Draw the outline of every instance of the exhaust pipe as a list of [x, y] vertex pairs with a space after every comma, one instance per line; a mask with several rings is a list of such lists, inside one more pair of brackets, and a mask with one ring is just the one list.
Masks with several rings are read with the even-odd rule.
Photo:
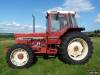
[[35, 33], [35, 17], [32, 13], [33, 23], [33, 33]]

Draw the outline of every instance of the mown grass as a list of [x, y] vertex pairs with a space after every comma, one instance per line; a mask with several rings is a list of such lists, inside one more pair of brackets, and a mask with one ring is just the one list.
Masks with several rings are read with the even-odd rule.
[[6, 54], [4, 50], [6, 47], [12, 45], [14, 42], [14, 40], [10, 39], [4, 39], [0, 40], [0, 75], [88, 75], [87, 72], [93, 70], [95, 70], [100, 71], [100, 38], [93, 38], [92, 41], [93, 39], [94, 51], [93, 56], [90, 60], [89, 62], [84, 65], [73, 65], [65, 64], [60, 61], [56, 58], [57, 59], [50, 59], [46, 60], [42, 58], [38, 58], [38, 62], [36, 64], [32, 65], [32, 67], [25, 69], [13, 69], [8, 66], [6, 62], [5, 55], [6, 57]]

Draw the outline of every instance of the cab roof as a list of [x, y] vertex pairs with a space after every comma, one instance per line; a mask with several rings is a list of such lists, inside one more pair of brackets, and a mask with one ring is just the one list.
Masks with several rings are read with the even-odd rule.
[[47, 11], [47, 13], [49, 13], [50, 15], [50, 13], [54, 14], [58, 13], [65, 14], [75, 14], [77, 12], [73, 11]]

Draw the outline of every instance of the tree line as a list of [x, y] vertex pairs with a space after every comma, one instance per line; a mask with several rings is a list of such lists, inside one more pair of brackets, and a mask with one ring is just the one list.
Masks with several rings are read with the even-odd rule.
[[85, 32], [89, 35], [87, 36], [94, 37], [100, 37], [100, 30], [96, 30], [92, 32]]
[[0, 38], [13, 38], [14, 36], [14, 34], [12, 33], [0, 33]]
[[[86, 33], [88, 36], [93, 37], [100, 37], [100, 30], [94, 30], [96, 31], [88, 32], [83, 32]], [[0, 38], [14, 38], [14, 34], [12, 33], [0, 33]]]

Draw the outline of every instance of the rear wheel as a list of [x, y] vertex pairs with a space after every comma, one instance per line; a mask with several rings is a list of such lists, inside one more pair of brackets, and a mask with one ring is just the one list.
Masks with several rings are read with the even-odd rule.
[[29, 46], [23, 45], [15, 45], [13, 46], [8, 50], [7, 55], [7, 62], [10, 67], [17, 68], [21, 68], [30, 67], [32, 64], [35, 57], [31, 49], [32, 48], [27, 47]]
[[63, 62], [71, 64], [83, 64], [87, 62], [88, 62], [88, 61], [91, 57], [92, 56], [93, 48], [92, 43], [89, 37], [86, 35], [80, 32], [72, 32], [68, 34], [62, 38], [62, 42], [59, 49], [59, 57]]

